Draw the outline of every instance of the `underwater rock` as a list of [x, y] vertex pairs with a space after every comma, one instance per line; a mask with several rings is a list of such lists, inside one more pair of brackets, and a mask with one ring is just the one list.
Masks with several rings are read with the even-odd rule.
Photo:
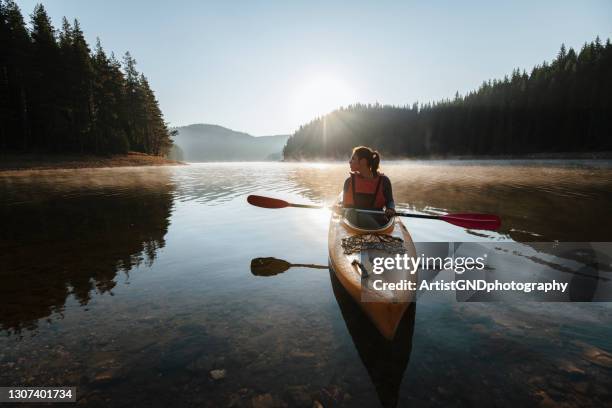
[[108, 383], [114, 380], [115, 378], [115, 373], [112, 371], [106, 371], [99, 373], [94, 377], [94, 381], [100, 383]]
[[226, 370], [224, 369], [216, 369], [210, 371], [210, 377], [214, 380], [220, 380], [226, 377]]
[[287, 407], [287, 404], [277, 398], [273, 397], [269, 392], [265, 394], [257, 395], [251, 399], [252, 408], [282, 408]]

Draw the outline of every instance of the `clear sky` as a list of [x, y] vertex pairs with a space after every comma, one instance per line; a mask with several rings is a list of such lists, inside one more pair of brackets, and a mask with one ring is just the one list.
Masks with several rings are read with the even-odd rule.
[[[612, 0], [584, 1], [388, 1], [229, 1], [207, 2], [203, 1], [109, 0], [42, 0], [56, 28], [61, 26], [61, 17], [78, 18], [91, 47], [99, 35], [105, 50], [121, 55], [128, 49], [138, 62], [138, 67], [148, 78], [158, 98], [166, 119], [173, 126], [197, 123], [212, 123], [257, 135], [291, 133], [317, 115], [354, 102], [376, 102], [400, 105], [437, 100], [477, 88], [483, 80], [502, 77], [516, 67], [528, 69], [555, 56], [561, 43], [577, 48], [599, 35], [604, 40], [612, 35]], [[26, 19], [38, 1], [17, 0]]]

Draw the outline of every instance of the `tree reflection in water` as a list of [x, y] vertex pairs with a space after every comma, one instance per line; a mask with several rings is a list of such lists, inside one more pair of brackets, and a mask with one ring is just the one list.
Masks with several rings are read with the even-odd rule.
[[17, 179], [0, 185], [6, 199], [0, 205], [0, 216], [3, 226], [0, 230], [0, 297], [2, 301], [0, 312], [0, 329], [13, 333], [36, 329], [38, 320], [56, 314], [61, 316], [67, 300], [71, 294], [82, 306], [89, 303], [92, 292], [112, 294], [118, 272], [123, 271], [127, 274], [131, 268], [143, 264], [150, 266], [155, 260], [157, 251], [165, 245], [164, 237], [167, 232], [173, 204], [173, 186], [163, 173], [158, 173], [154, 182], [139, 180], [134, 183], [122, 178], [122, 173], [93, 180], [87, 179], [80, 184], [64, 184], [61, 177]]

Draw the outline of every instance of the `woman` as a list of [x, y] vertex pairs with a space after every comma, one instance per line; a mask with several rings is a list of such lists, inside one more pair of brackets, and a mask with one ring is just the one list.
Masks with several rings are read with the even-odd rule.
[[380, 161], [380, 154], [376, 151], [364, 146], [354, 147], [350, 163], [351, 176], [345, 180], [343, 194], [343, 207], [348, 208], [370, 209], [375, 210], [385, 210], [386, 217], [393, 217], [395, 214], [395, 206], [392, 193], [391, 183], [388, 177], [378, 172]]

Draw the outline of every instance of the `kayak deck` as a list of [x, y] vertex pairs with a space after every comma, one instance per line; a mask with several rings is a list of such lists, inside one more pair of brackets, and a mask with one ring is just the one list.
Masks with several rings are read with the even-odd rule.
[[328, 241], [330, 264], [339, 281], [342, 285], [370, 319], [386, 339], [392, 340], [399, 324], [407, 308], [414, 300], [415, 291], [403, 290], [376, 290], [371, 286], [374, 280], [391, 283], [407, 280], [416, 282], [417, 274], [404, 269], [387, 269], [380, 275], [374, 274], [372, 270], [372, 262], [375, 257], [394, 257], [401, 252], [402, 257], [405, 252], [410, 257], [416, 257], [416, 250], [410, 234], [400, 219], [396, 217], [387, 229], [377, 231], [372, 234], [384, 234], [403, 240], [403, 249], [394, 253], [379, 249], [364, 249], [347, 255], [342, 246], [342, 240], [353, 236], [373, 233], [353, 228], [346, 222], [341, 214], [333, 213], [330, 222]]

